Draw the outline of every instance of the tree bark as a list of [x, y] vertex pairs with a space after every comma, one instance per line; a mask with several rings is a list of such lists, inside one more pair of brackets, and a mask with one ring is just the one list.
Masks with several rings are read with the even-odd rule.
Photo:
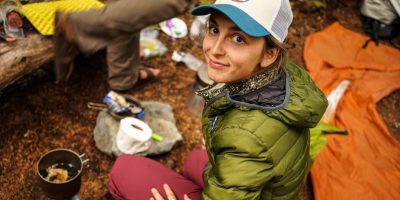
[[18, 40], [14, 43], [10, 43], [0, 42], [0, 91], [13, 83], [25, 75], [30, 73], [39, 68], [44, 64], [52, 60], [54, 55], [53, 52], [53, 44], [50, 38], [47, 38], [38, 34], [29, 34], [26, 38]]

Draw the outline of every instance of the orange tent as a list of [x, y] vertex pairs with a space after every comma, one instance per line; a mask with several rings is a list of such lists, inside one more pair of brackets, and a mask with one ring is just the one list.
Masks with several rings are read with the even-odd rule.
[[343, 28], [339, 23], [335, 23], [323, 31], [310, 35], [306, 40], [304, 50], [304, 57], [307, 68], [312, 78], [327, 96], [342, 80], [351, 80], [350, 85], [338, 105], [333, 125], [348, 131], [349, 135], [327, 135], [328, 141], [327, 145], [317, 157], [311, 169], [311, 175], [314, 189], [315, 199], [319, 200], [358, 199], [400, 199], [400, 144], [391, 134], [376, 110], [376, 103], [395, 90], [400, 89], [400, 51], [381, 44], [377, 47], [372, 41], [365, 50], [361, 47], [370, 38]]

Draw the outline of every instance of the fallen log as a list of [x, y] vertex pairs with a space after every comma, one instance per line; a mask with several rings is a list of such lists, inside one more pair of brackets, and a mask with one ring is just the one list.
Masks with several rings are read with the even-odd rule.
[[44, 64], [52, 60], [54, 55], [53, 52], [53, 44], [50, 38], [42, 36], [38, 34], [29, 34], [26, 38], [18, 40], [12, 43], [8, 43], [0, 42], [0, 91], [13, 83], [25, 75], [26, 75], [41, 67]]

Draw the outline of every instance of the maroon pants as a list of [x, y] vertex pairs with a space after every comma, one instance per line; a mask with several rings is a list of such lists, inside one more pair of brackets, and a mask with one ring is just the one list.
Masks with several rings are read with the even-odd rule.
[[204, 167], [208, 160], [208, 158], [205, 150], [198, 149], [189, 153], [184, 163], [183, 171], [183, 175], [176, 172], [155, 161], [148, 158], [131, 155], [122, 155], [118, 157], [111, 170], [109, 177], [109, 191], [115, 199], [146, 200], [152, 197], [151, 188], [155, 188], [167, 199], [163, 188], [163, 184], [168, 184], [174, 192], [178, 200], [183, 199], [183, 195], [186, 194], [193, 200], [201, 199], [201, 192], [204, 185], [202, 178], [202, 172]]

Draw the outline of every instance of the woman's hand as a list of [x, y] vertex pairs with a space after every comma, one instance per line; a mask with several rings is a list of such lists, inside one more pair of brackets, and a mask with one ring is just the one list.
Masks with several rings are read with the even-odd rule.
[[[167, 196], [167, 200], [177, 200], [177, 197], [176, 199], [175, 195], [171, 189], [167, 184], [164, 184], [163, 187], [165, 192]], [[164, 200], [164, 199], [161, 195], [157, 189], [153, 188], [152, 187], [151, 191], [153, 195], [154, 196], [149, 199], [151, 200]], [[184, 200], [191, 200], [185, 193], [184, 198]]]

